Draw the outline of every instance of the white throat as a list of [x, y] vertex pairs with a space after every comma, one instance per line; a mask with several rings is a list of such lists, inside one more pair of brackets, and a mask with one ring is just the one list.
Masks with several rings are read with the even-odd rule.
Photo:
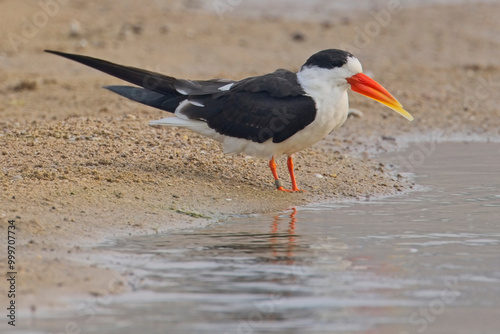
[[344, 66], [331, 69], [314, 66], [308, 67], [302, 67], [297, 76], [298, 81], [305, 93], [313, 99], [316, 105], [317, 113], [314, 123], [318, 130], [326, 135], [342, 125], [347, 118], [349, 107], [347, 89], [348, 91], [349, 85], [345, 79], [363, 71], [360, 62], [355, 58], [349, 58], [347, 62]]
[[297, 75], [298, 81], [307, 95], [313, 99], [316, 105], [317, 113], [315, 121], [319, 122], [327, 127], [325, 130], [328, 133], [342, 125], [347, 117], [349, 107], [348, 104], [348, 97], [347, 92], [349, 85], [346, 80], [335, 75], [332, 75], [332, 70], [316, 67], [303, 68]]

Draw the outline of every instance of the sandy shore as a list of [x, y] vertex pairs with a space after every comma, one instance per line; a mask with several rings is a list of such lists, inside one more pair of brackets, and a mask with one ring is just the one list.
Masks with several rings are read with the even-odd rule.
[[[261, 19], [209, 14], [190, 8], [189, 2], [171, 2], [169, 6], [132, 2], [101, 1], [97, 4], [74, 0], [55, 9], [45, 24], [30, 31], [25, 20], [34, 20], [42, 9], [36, 1], [10, 1], [0, 2], [0, 12], [13, 14], [0, 20], [0, 30], [6, 38], [0, 39], [0, 202], [0, 229], [5, 237], [7, 220], [16, 220], [20, 303], [25, 307], [61, 306], [60, 297], [75, 294], [99, 295], [126, 289], [126, 284], [112, 291], [105, 285], [116, 273], [80, 262], [81, 255], [93, 251], [87, 247], [109, 238], [168, 231], [172, 229], [200, 227], [231, 215], [281, 210], [312, 202], [357, 199], [399, 193], [412, 187], [412, 181], [398, 175], [398, 169], [378, 162], [375, 153], [399, 149], [408, 140], [464, 138], [485, 140], [499, 137], [500, 109], [497, 104], [500, 74], [500, 49], [498, 13], [500, 5], [437, 6], [430, 8], [400, 8], [385, 22], [379, 23], [373, 14], [335, 17], [330, 21], [295, 20], [272, 17]], [[280, 67], [297, 70], [310, 55], [320, 49], [346, 47], [362, 61], [365, 69], [394, 94], [416, 118], [411, 123], [384, 107], [363, 97], [351, 94], [351, 107], [362, 110], [365, 116], [348, 119], [343, 127], [312, 148], [296, 155], [298, 183], [307, 193], [288, 194], [275, 191], [267, 161], [223, 154], [219, 144], [187, 131], [148, 127], [148, 121], [166, 116], [163, 112], [127, 101], [99, 87], [123, 82], [99, 72], [43, 52], [49, 49], [80, 53], [186, 78], [199, 79], [221, 77], [236, 79], [266, 73]], [[278, 162], [283, 181], [288, 184], [285, 161], [282, 157]], [[1, 260], [0, 269], [6, 273], [6, 261]]]

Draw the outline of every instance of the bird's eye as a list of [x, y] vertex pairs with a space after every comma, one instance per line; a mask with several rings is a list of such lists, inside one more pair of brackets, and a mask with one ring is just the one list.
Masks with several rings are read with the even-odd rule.
[[333, 59], [330, 63], [332, 67], [338, 67], [342, 66], [341, 62], [334, 60]]

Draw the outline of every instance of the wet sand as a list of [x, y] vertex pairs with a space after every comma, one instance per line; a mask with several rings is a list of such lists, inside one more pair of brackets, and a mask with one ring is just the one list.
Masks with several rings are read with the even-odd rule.
[[[0, 5], [0, 13], [13, 13], [1, 19], [0, 29], [7, 38], [0, 40], [0, 181], [1, 187], [0, 228], [6, 234], [7, 220], [16, 219], [20, 302], [25, 307], [62, 306], [61, 297], [75, 294], [100, 295], [112, 292], [105, 284], [116, 274], [104, 268], [91, 267], [81, 260], [82, 255], [93, 251], [87, 247], [103, 240], [127, 235], [166, 232], [172, 229], [200, 227], [228, 216], [281, 210], [296, 205], [323, 201], [352, 200], [404, 192], [412, 189], [412, 181], [398, 174], [398, 168], [378, 163], [375, 153], [396, 150], [411, 139], [436, 140], [454, 138], [487, 140], [499, 137], [500, 113], [495, 95], [500, 85], [500, 59], [491, 55], [500, 54], [500, 39], [496, 33], [500, 27], [496, 16], [500, 5], [468, 5], [401, 8], [380, 24], [373, 14], [335, 17], [330, 21], [297, 20], [265, 16], [261, 19], [210, 14], [191, 8], [190, 1], [151, 3], [101, 1], [97, 4], [80, 1], [72, 1], [47, 14], [48, 21], [31, 31], [26, 26], [44, 11], [36, 2], [3, 1]], [[296, 71], [310, 55], [321, 49], [344, 47], [355, 53], [368, 73], [392, 92], [416, 118], [411, 123], [384, 107], [363, 97], [350, 94], [351, 106], [365, 113], [362, 118], [349, 118], [344, 126], [310, 149], [296, 155], [297, 181], [308, 193], [288, 194], [275, 191], [266, 161], [223, 154], [219, 144], [187, 131], [177, 129], [148, 127], [147, 121], [164, 117], [164, 112], [127, 101], [99, 87], [123, 82], [91, 69], [42, 52], [44, 48], [80, 53], [185, 78], [200, 79], [218, 77], [237, 79], [269, 72], [281, 66]], [[277, 161], [282, 179], [288, 184], [285, 161], [283, 157]], [[0, 268], [5, 271], [5, 261], [1, 261]]]

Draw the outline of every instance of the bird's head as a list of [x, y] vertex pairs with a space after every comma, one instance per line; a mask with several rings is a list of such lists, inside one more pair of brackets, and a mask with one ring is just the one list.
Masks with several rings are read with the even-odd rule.
[[302, 67], [300, 72], [309, 72], [314, 75], [318, 75], [326, 77], [327, 81], [335, 85], [349, 85], [352, 90], [377, 101], [385, 105], [411, 121], [413, 118], [402, 106], [387, 90], [374, 80], [363, 73], [361, 64], [357, 58], [350, 53], [346, 51], [335, 49], [327, 49], [319, 52], [311, 56]]

